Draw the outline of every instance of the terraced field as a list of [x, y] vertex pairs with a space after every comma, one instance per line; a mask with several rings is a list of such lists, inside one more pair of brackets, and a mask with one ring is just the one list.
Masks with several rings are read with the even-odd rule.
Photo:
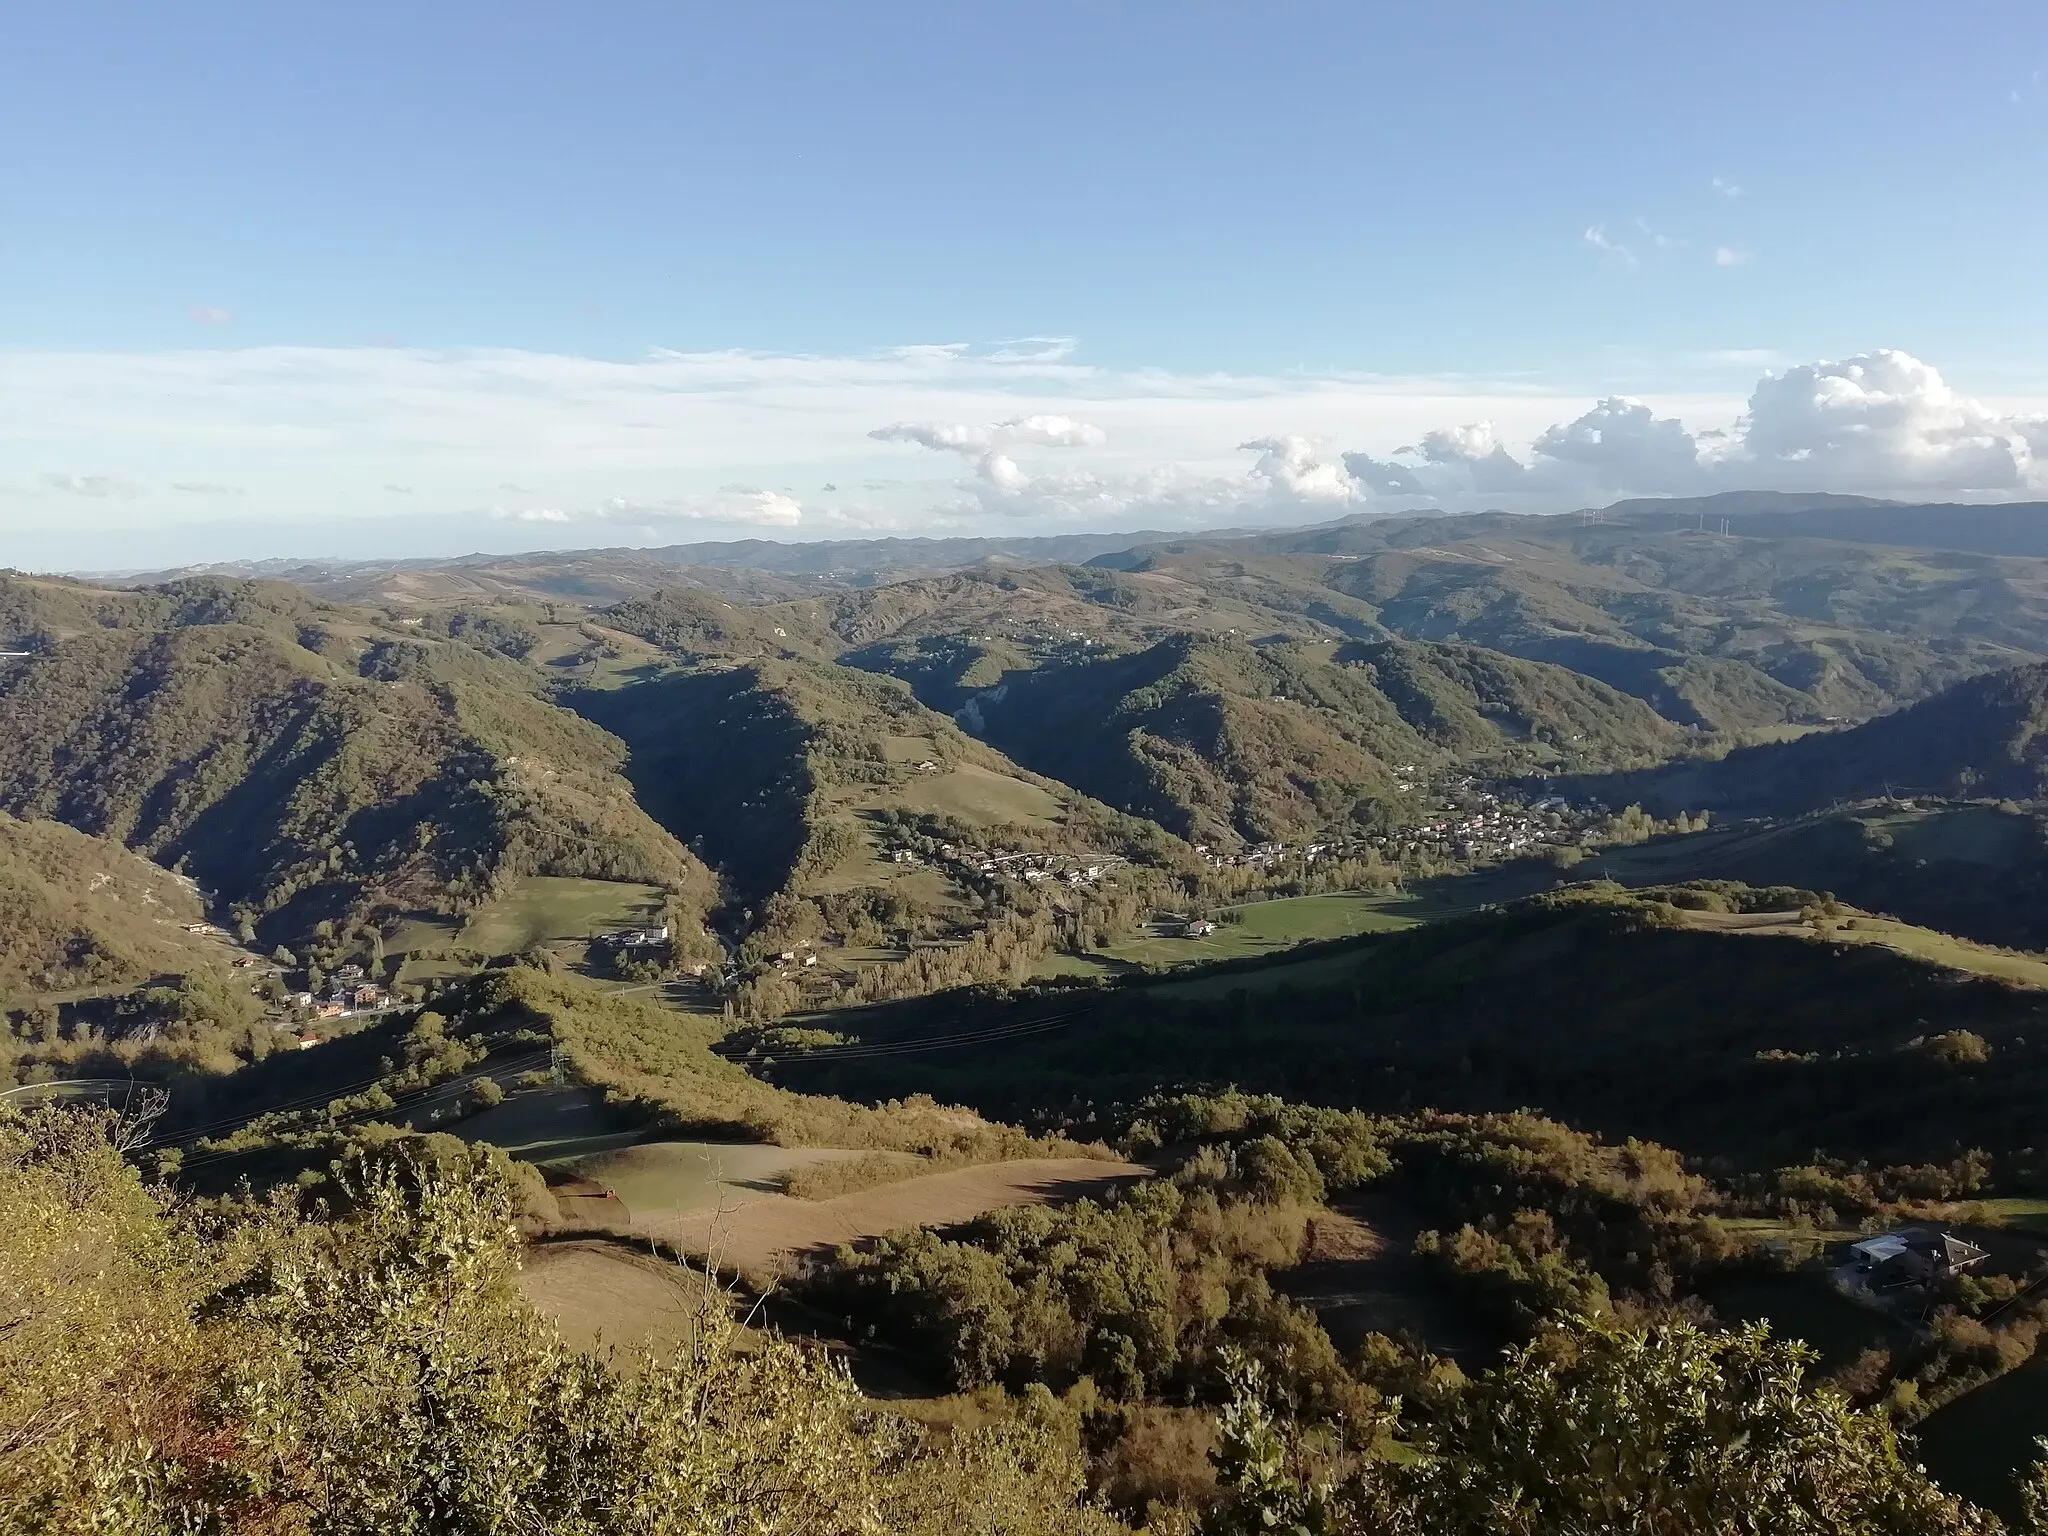
[[956, 1169], [889, 1184], [822, 1201], [806, 1201], [767, 1192], [726, 1209], [636, 1220], [634, 1229], [765, 1284], [809, 1255], [910, 1227], [949, 1225], [1009, 1206], [1059, 1202], [1100, 1195], [1119, 1184], [1147, 1176], [1150, 1170], [1138, 1165], [1082, 1158], [1017, 1160]]

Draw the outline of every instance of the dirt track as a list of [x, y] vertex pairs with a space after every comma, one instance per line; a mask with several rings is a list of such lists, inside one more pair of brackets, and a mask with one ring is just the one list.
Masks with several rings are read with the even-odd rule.
[[636, 1230], [758, 1279], [771, 1278], [804, 1256], [909, 1227], [962, 1222], [999, 1208], [1097, 1196], [1117, 1185], [1149, 1174], [1147, 1168], [1127, 1163], [1076, 1158], [1019, 1160], [962, 1168], [888, 1184], [820, 1202], [767, 1193], [711, 1212], [641, 1220]]

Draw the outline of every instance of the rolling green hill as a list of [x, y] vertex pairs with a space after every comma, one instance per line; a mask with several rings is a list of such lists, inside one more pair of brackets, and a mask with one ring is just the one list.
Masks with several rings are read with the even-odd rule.
[[963, 902], [966, 895], [929, 867], [890, 864], [879, 836], [881, 821], [954, 828], [957, 836], [991, 846], [1060, 848], [1176, 861], [1189, 856], [1174, 840], [1021, 767], [919, 702], [901, 681], [828, 664], [783, 659], [721, 669], [678, 670], [626, 688], [573, 692], [567, 701], [628, 744], [627, 772], [649, 811], [721, 870], [736, 901], [757, 906], [779, 891], [803, 895], [889, 888], [911, 901]]
[[[1744, 1168], [1771, 1168], [1827, 1156], [1889, 1164], [1943, 1163], [1971, 1146], [1991, 1152], [2001, 1175], [2024, 1182], [2044, 1175], [2037, 1104], [2048, 1083], [2048, 991], [1958, 969], [1978, 958], [1930, 936], [1924, 954], [1904, 953], [1899, 940], [1801, 936], [1799, 892], [1669, 893], [1700, 908], [1786, 907], [1773, 926], [1752, 931], [1743, 917], [1676, 911], [1651, 894], [1592, 886], [1469, 917], [1347, 942], [1324, 956], [1148, 986], [962, 1011], [914, 1004], [863, 1023], [864, 1058], [782, 1064], [777, 1079], [807, 1090], [886, 1099], [917, 1091], [1007, 1116], [1082, 1099], [1132, 1102], [1155, 1090], [1228, 1083], [1337, 1107], [1540, 1111], [1612, 1138], [1641, 1137]], [[968, 1049], [877, 1053], [928, 1036], [970, 1035], [1017, 1016], [1081, 1009], [1073, 1026]]]
[[2048, 665], [2036, 664], [1975, 676], [1911, 706], [1849, 729], [1738, 750], [1718, 760], [1677, 764], [1659, 771], [1584, 780], [1580, 786], [1597, 794], [1638, 801], [1653, 809], [1685, 803], [1756, 814], [1795, 815], [1840, 802], [1915, 794], [2041, 798], [2048, 780]]
[[[1645, 699], [1674, 721], [1725, 731], [1805, 719], [1866, 716], [1982, 671], [2048, 655], [2048, 560], [2027, 556], [1907, 549], [1776, 534], [1767, 516], [1744, 523], [1745, 537], [1683, 525], [1676, 516], [1643, 514], [1620, 522], [1482, 514], [1369, 520], [1289, 534], [1166, 543], [1097, 558], [1122, 570], [1183, 578], [1354, 634], [1371, 629], [1419, 640], [1458, 640], [1576, 668]], [[1337, 593], [1353, 605], [1344, 615], [1316, 607]]]
[[1658, 885], [1681, 879], [1727, 879], [1758, 886], [1793, 885], [1831, 893], [1859, 908], [1982, 943], [2048, 949], [2048, 827], [2038, 811], [1987, 803], [1878, 801], [1783, 820], [1727, 824], [1708, 832], [1598, 851], [1577, 869], [1580, 875], [1610, 878], [1629, 886]]
[[[1869, 717], [1981, 672], [2048, 657], [2048, 561], [2020, 537], [2025, 516], [2003, 518], [2004, 535], [1956, 549], [1919, 547], [1939, 530], [1937, 513], [1793, 498], [1787, 502], [1643, 505], [1597, 520], [1491, 514], [1363, 519], [1288, 533], [1166, 539], [1096, 556], [1087, 567], [994, 564], [891, 581], [820, 578], [810, 594], [760, 602], [684, 584], [607, 609], [606, 620], [687, 660], [835, 659], [912, 679], [932, 706], [952, 710], [966, 702], [966, 674], [1145, 649], [1181, 633], [1272, 639], [1457, 642], [1573, 669], [1645, 701], [1674, 723], [1718, 733]], [[1866, 517], [1872, 542], [1851, 541]]]
[[0, 809], [52, 818], [187, 869], [202, 885], [258, 918], [267, 935], [294, 939], [322, 920], [352, 920], [374, 909], [472, 903], [510, 875], [542, 873], [650, 881], [706, 903], [711, 883], [700, 865], [638, 808], [617, 770], [625, 754], [617, 741], [546, 700], [539, 674], [469, 643], [434, 640], [358, 613], [310, 604], [292, 590], [215, 585], [104, 595], [101, 625], [69, 634], [47, 622], [37, 656], [0, 664]]
[[1408, 804], [1402, 780], [1454, 765], [1497, 769], [1512, 764], [1648, 760], [1677, 749], [1683, 734], [1638, 701], [1566, 670], [1519, 661], [1471, 646], [1356, 643], [1339, 648], [1300, 644], [1252, 645], [1226, 638], [1180, 637], [1133, 655], [1047, 667], [1013, 676], [967, 700], [959, 718], [1017, 760], [1194, 840], [1232, 844], [1372, 825]]
[[[747, 606], [692, 587], [665, 590], [603, 610], [604, 622], [661, 646], [684, 661], [798, 657], [870, 664], [859, 657], [909, 654], [926, 645], [989, 645], [1035, 658], [1065, 655], [1097, 646], [1116, 651], [1139, 649], [1175, 634], [1190, 632], [1319, 638], [1350, 633], [1384, 635], [1370, 625], [1325, 622], [1339, 608], [1363, 614], [1359, 604], [1326, 589], [1295, 605], [1264, 603], [1258, 594], [1228, 592], [1179, 571], [1128, 572], [1099, 567], [1053, 566], [1031, 569], [990, 566], [868, 587], [824, 591], [802, 599]], [[1316, 608], [1324, 617], [1294, 610]]]

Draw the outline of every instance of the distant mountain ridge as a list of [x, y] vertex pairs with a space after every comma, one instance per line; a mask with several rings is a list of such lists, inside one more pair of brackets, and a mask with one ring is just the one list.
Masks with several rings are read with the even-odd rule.
[[159, 570], [75, 572], [83, 581], [152, 586], [197, 576], [292, 582], [313, 590], [401, 573], [486, 573], [499, 569], [615, 565], [752, 571], [800, 578], [873, 579], [956, 570], [991, 561], [1038, 565], [1100, 562], [1131, 551], [1231, 544], [1291, 553], [1336, 552], [1355, 547], [1361, 532], [1370, 548], [1420, 525], [1464, 524], [1469, 533], [1563, 520], [1648, 528], [1692, 525], [1712, 532], [1725, 518], [1733, 535], [1809, 538], [2048, 557], [2048, 502], [1925, 503], [1828, 493], [1725, 492], [1701, 497], [1641, 498], [1562, 513], [1452, 512], [1423, 508], [1355, 513], [1332, 521], [1278, 528], [1144, 529], [1044, 535], [908, 536], [856, 539], [711, 541], [648, 547], [605, 546], [442, 557], [291, 557], [215, 562]]
[[[786, 574], [838, 576], [956, 569], [993, 560], [1011, 560], [1029, 564], [1081, 563], [1103, 553], [1182, 536], [1162, 529], [1121, 532], [963, 537], [891, 536], [885, 538], [796, 541], [754, 539], [640, 547], [601, 547], [531, 551], [505, 555], [478, 553], [463, 556], [380, 559], [290, 558], [221, 562], [150, 572], [82, 573], [86, 579], [118, 579], [146, 586], [204, 574], [252, 580], [284, 580], [310, 585], [377, 572], [466, 571], [540, 561], [588, 562], [599, 557], [670, 566], [743, 569]], [[1196, 538], [1250, 537], [1259, 530], [1224, 528], [1198, 531]]]

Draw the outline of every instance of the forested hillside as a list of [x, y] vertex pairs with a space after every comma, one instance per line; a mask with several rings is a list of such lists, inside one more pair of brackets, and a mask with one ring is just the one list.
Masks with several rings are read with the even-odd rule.
[[184, 881], [112, 841], [90, 837], [56, 822], [19, 820], [0, 812], [0, 1001], [25, 991], [51, 992], [77, 988], [132, 985], [162, 973], [182, 973], [204, 958], [219, 959], [185, 929], [205, 918], [200, 900]]
[[628, 744], [627, 771], [646, 809], [722, 871], [734, 902], [761, 910], [776, 896], [832, 911], [801, 918], [785, 901], [780, 920], [835, 930], [880, 920], [890, 928], [950, 925], [985, 906], [983, 894], [919, 858], [899, 863], [892, 856], [914, 833], [997, 850], [1054, 850], [1171, 864], [1189, 861], [1189, 852], [1155, 826], [1121, 816], [1061, 783], [1029, 772], [920, 703], [901, 682], [849, 668], [790, 660], [719, 669], [681, 670], [620, 688], [576, 690], [566, 700]]
[[1231, 844], [1365, 829], [1413, 813], [1412, 792], [1426, 776], [1448, 767], [1503, 773], [1563, 763], [1648, 761], [1677, 749], [1684, 734], [1636, 700], [1563, 669], [1523, 662], [1468, 646], [1356, 643], [1335, 649], [1295, 644], [1255, 647], [1238, 640], [1182, 637], [1130, 656], [1044, 667], [1006, 680], [969, 698], [960, 713], [964, 723], [1027, 764], [1196, 841]]
[[1894, 795], [1971, 795], [2030, 800], [2041, 798], [2048, 775], [2048, 666], [2036, 664], [1989, 673], [1961, 682], [1928, 699], [1850, 729], [1739, 750], [1716, 762], [1683, 764], [1664, 771], [1589, 781], [1590, 788], [1653, 805], [1687, 804], [1724, 807], [1751, 814], [1792, 815], [1838, 802]]
[[1324, 529], [1232, 540], [1168, 542], [1098, 559], [1135, 570], [1197, 582], [1307, 615], [1332, 592], [1346, 596], [1371, 628], [1421, 640], [1461, 639], [1530, 659], [1568, 665], [1642, 697], [1676, 722], [1731, 729], [1823, 716], [1859, 716], [1926, 694], [1977, 671], [2037, 658], [2048, 651], [2048, 562], [2040, 557], [1916, 551], [1775, 535], [1769, 517], [1746, 524], [1751, 536], [1721, 535], [1702, 512], [1697, 528], [1670, 514], [1646, 512], [1612, 520], [1483, 515], [1354, 521]]
[[1543, 897], [1507, 909], [1358, 941], [1332, 956], [1245, 974], [1239, 989], [1227, 971], [1195, 985], [1116, 990], [1088, 1004], [1073, 1026], [1017, 1043], [922, 1057], [900, 1050], [923, 1030], [962, 1032], [996, 1027], [907, 1009], [896, 1029], [873, 1020], [864, 1038], [898, 1052], [783, 1064], [791, 1084], [858, 1097], [923, 1091], [1006, 1116], [1085, 1095], [1129, 1102], [1150, 1093], [1226, 1082], [1314, 1102], [1388, 1112], [1413, 1104], [1482, 1112], [1532, 1108], [1617, 1140], [1634, 1136], [1750, 1167], [1772, 1167], [1818, 1155], [1882, 1164], [1936, 1163], [1977, 1146], [2022, 1181], [2048, 1173], [2033, 1106], [2048, 1077], [2048, 993], [1933, 963], [1844, 933], [1841, 941], [1745, 933], [1741, 915], [1781, 910], [1795, 932], [1816, 893], [1728, 886], [1631, 893], [1594, 886]]
[[511, 874], [541, 872], [651, 881], [707, 901], [710, 883], [701, 866], [640, 810], [617, 772], [624, 751], [615, 740], [543, 699], [538, 676], [472, 645], [399, 637], [357, 616], [292, 612], [260, 591], [206, 594], [141, 592], [107, 600], [117, 625], [68, 634], [50, 624], [37, 655], [0, 665], [0, 806], [118, 840], [191, 876], [282, 939], [378, 907], [431, 907], [474, 900]]

